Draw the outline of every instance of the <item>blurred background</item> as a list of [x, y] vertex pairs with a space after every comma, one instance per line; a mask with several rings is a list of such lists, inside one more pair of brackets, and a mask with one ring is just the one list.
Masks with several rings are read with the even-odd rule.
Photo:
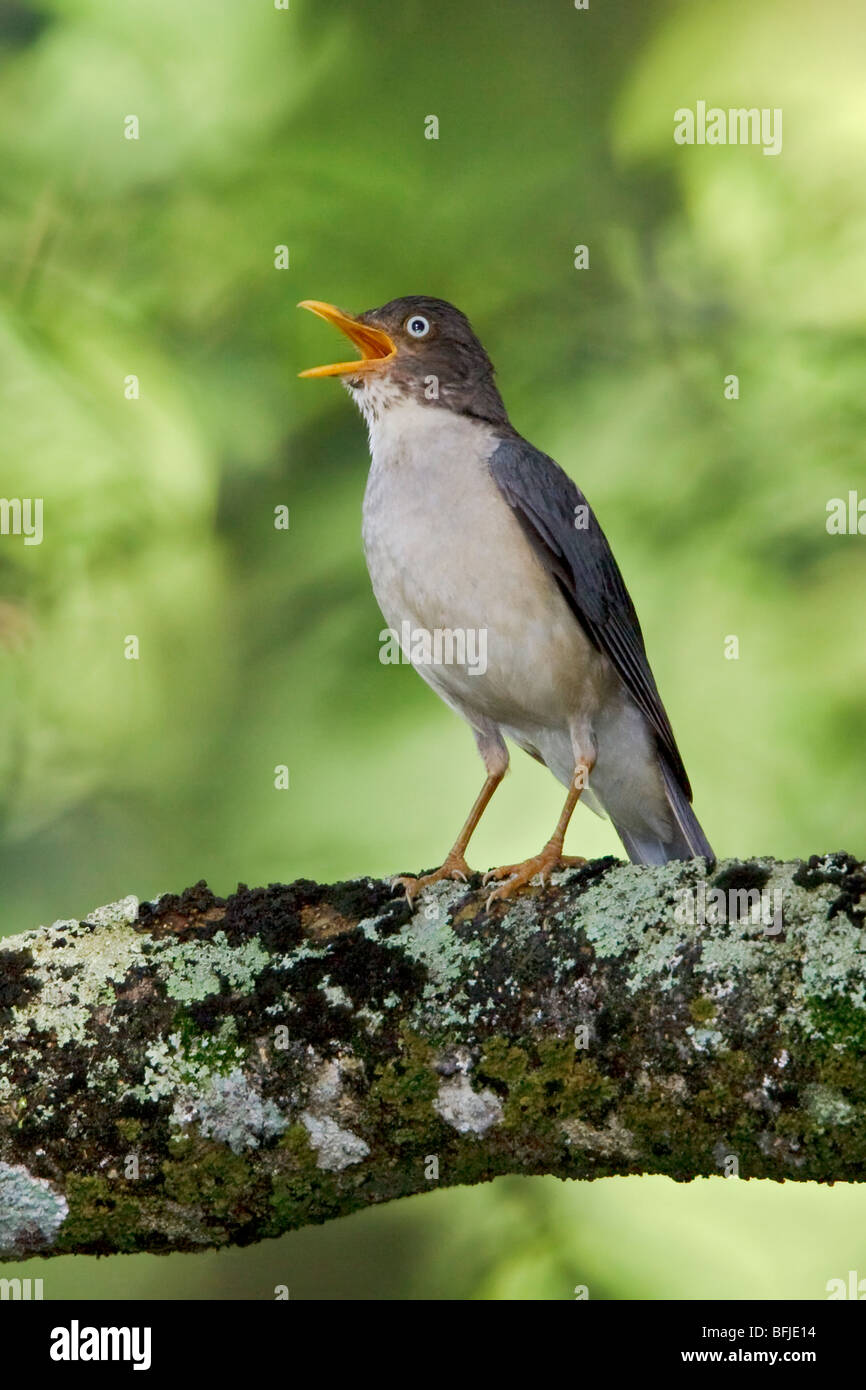
[[[695, 788], [695, 807], [720, 856], [866, 850], [866, 646], [863, 639], [864, 537], [826, 533], [826, 503], [866, 484], [862, 447], [866, 420], [866, 22], [855, 0], [797, 0], [755, 0], [736, 9], [665, 0], [520, 5], [290, 0], [150, 0], [145, 8], [103, 0], [0, 2], [0, 494], [45, 499], [43, 544], [0, 535], [0, 929], [13, 933], [133, 893], [148, 898], [206, 877], [212, 887], [417, 870], [440, 862], [481, 782], [472, 735], [406, 667], [383, 666], [358, 531], [367, 460], [364, 427], [335, 381], [297, 381], [299, 369], [334, 359], [337, 335], [294, 305], [315, 296], [357, 311], [412, 292], [446, 297], [466, 311], [493, 358], [514, 425], [579, 480], [604, 525], [639, 609], [652, 662]], [[595, 1298], [823, 1297], [827, 1279], [866, 1269], [866, 1190], [704, 1180], [682, 1187], [654, 1177], [572, 1185], [536, 1178], [423, 1196], [242, 1251], [192, 1256], [34, 1261], [13, 1273], [45, 1278], [46, 1297], [268, 1298], [277, 1282], [299, 1297], [568, 1299], [579, 1283]], [[477, 867], [523, 858], [548, 836], [560, 808], [559, 784], [519, 752], [471, 847]], [[707, 105], [783, 108], [784, 150], [675, 145], [673, 111]], [[586, 854], [621, 853], [611, 827], [582, 811], [566, 848]], [[290, 767], [290, 789], [274, 789], [275, 765]], [[589, 269], [574, 269], [575, 246], [589, 247]], [[289, 530], [274, 529], [277, 506], [290, 508]], [[439, 140], [424, 138], [427, 116], [439, 117]], [[739, 376], [739, 400], [724, 397], [728, 375]]]

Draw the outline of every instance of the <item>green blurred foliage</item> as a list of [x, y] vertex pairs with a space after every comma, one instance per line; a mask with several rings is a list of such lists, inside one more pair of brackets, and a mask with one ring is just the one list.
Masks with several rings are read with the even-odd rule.
[[[293, 304], [311, 295], [358, 310], [406, 293], [440, 294], [466, 309], [492, 355], [514, 424], [581, 481], [606, 527], [642, 616], [651, 657], [695, 786], [697, 809], [720, 855], [865, 849], [866, 655], [862, 638], [863, 538], [827, 536], [825, 502], [863, 484], [866, 231], [864, 25], [851, 0], [786, 0], [725, 7], [627, 0], [616, 6], [370, 3], [251, 0], [152, 0], [144, 9], [97, 0], [0, 3], [0, 402], [3, 496], [44, 497], [44, 544], [0, 536], [0, 873], [3, 931], [77, 913], [132, 891], [146, 898], [206, 875], [213, 886], [414, 869], [439, 861], [481, 779], [469, 732], [407, 670], [378, 663], [379, 617], [366, 580], [358, 533], [366, 460], [363, 428], [335, 383], [296, 381], [297, 370], [326, 359], [333, 340]], [[594, 1297], [821, 1296], [827, 1278], [866, 1263], [859, 1192], [706, 1181], [681, 1190], [661, 1180], [614, 1180], [580, 1188], [535, 1180], [425, 1197], [253, 1250], [209, 1256], [39, 1263], [49, 1296], [99, 1294], [258, 1297], [286, 1281], [302, 1296], [560, 1298], [587, 1282]], [[549, 834], [560, 790], [544, 771], [519, 758], [476, 837], [475, 863], [521, 858]], [[674, 145], [673, 110], [697, 101], [784, 109], [784, 153]], [[585, 853], [618, 852], [610, 827], [582, 813], [571, 839]], [[575, 244], [590, 245], [590, 271], [573, 269]], [[278, 763], [290, 765], [291, 791], [272, 788]], [[289, 533], [273, 529], [276, 505], [291, 507]], [[740, 375], [740, 400], [723, 399], [727, 374]], [[290, 246], [290, 269], [274, 269], [274, 247]], [[440, 117], [440, 140], [422, 138], [429, 113]], [[123, 659], [127, 634], [139, 636], [140, 660]], [[739, 636], [740, 660], [724, 660], [727, 635]], [[140, 140], [122, 136], [128, 114], [140, 118]], [[140, 400], [124, 398], [128, 375], [140, 377]]]

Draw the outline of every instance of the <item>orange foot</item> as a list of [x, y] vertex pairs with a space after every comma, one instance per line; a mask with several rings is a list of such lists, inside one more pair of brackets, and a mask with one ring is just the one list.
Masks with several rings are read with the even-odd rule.
[[453, 879], [467, 881], [474, 872], [468, 865], [463, 855], [452, 851], [447, 857], [440, 868], [428, 874], [419, 877], [411, 876], [395, 876], [391, 881], [393, 889], [400, 886], [404, 889], [408, 903], [412, 905], [416, 896], [425, 888], [445, 879]]
[[489, 870], [484, 876], [483, 881], [485, 885], [492, 879], [507, 879], [487, 897], [487, 909], [495, 901], [511, 897], [520, 889], [528, 885], [535, 876], [540, 875], [542, 886], [551, 873], [564, 868], [584, 865], [587, 861], [583, 857], [563, 855], [555, 846], [547, 845], [539, 854], [517, 864], [507, 865]]

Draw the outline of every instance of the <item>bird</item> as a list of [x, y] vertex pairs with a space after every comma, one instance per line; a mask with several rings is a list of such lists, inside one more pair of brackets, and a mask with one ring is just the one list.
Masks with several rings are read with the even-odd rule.
[[[411, 294], [355, 315], [318, 299], [298, 304], [341, 331], [361, 356], [299, 372], [305, 378], [339, 377], [358, 407], [368, 429], [370, 464], [362, 511], [362, 537], [372, 588], [384, 617], [420, 676], [472, 729], [486, 777], [459, 835], [440, 867], [428, 874], [395, 876], [410, 902], [428, 887], [445, 879], [468, 880], [472, 873], [465, 856], [471, 836], [509, 767], [508, 740], [545, 765], [568, 791], [556, 828], [538, 854], [487, 871], [487, 907], [586, 859], [563, 855], [564, 835], [579, 800], [611, 819], [632, 864], [657, 865], [704, 856], [712, 866], [716, 858], [693, 810], [690, 783], [649, 663], [639, 620], [609, 543], [582, 490], [555, 461], [523, 438], [512, 425], [497, 385], [492, 362], [464, 313], [445, 300]], [[484, 660], [470, 661], [466, 634], [474, 634], [473, 655], [484, 647]], [[451, 634], [451, 645], [433, 642], [436, 633]]]

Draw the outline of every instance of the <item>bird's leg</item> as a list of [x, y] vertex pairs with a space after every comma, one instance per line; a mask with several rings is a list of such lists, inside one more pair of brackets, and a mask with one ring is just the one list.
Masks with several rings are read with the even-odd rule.
[[489, 772], [484, 784], [455, 843], [440, 868], [428, 874], [419, 877], [409, 876], [397, 876], [392, 881], [392, 886], [402, 886], [410, 905], [421, 889], [447, 878], [467, 880], [473, 874], [464, 857], [467, 846], [496, 788], [504, 777], [504, 769]]
[[536, 875], [541, 875], [542, 885], [550, 873], [560, 868], [584, 865], [586, 861], [583, 857], [562, 855], [562, 849], [567, 828], [582, 791], [587, 784], [592, 764], [581, 758], [577, 764], [564, 806], [553, 834], [540, 853], [522, 862], [491, 869], [484, 877], [485, 884], [494, 879], [506, 880], [490, 894], [487, 900], [488, 909], [492, 902], [510, 897], [521, 888], [527, 886]]

